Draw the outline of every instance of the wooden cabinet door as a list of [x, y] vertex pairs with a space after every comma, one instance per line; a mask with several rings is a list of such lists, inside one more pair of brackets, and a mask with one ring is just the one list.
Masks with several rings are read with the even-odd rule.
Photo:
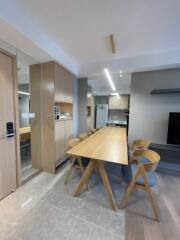
[[64, 160], [65, 150], [65, 121], [56, 121], [55, 124], [55, 164], [57, 165], [63, 161]]
[[65, 80], [64, 85], [65, 83], [65, 89], [64, 93], [65, 93], [64, 101], [67, 103], [72, 103], [73, 101], [73, 78], [74, 78], [72, 74], [65, 70]]
[[15, 122], [15, 110], [14, 106], [15, 102], [14, 93], [15, 82], [14, 75], [14, 62], [13, 58], [5, 54], [0, 52], [0, 94], [1, 98], [0, 103], [0, 200], [6, 196], [16, 189], [16, 156], [16, 143], [15, 136], [9, 137], [7, 135], [7, 123], [13, 123], [13, 129], [16, 129]]
[[67, 120], [63, 122], [65, 123], [65, 138], [65, 140], [64, 138], [65, 142], [65, 153], [68, 149], [68, 147], [67, 143], [69, 139], [73, 137], [73, 120]]
[[62, 67], [57, 64], [55, 64], [55, 102], [64, 102], [65, 100], [65, 71]]

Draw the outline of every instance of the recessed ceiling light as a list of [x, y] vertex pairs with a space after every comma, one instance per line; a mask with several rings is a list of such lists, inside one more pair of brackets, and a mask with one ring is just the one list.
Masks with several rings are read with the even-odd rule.
[[120, 70], [120, 74], [124, 73], [122, 72], [124, 71]]
[[110, 74], [107, 68], [105, 68], [104, 71], [106, 76], [113, 91], [116, 91], [116, 89], [113, 82]]

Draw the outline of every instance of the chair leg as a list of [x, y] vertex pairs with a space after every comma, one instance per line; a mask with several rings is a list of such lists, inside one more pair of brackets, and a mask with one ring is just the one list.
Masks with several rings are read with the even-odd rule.
[[[82, 161], [80, 157], [77, 157], [78, 163], [80, 167], [81, 173], [82, 171], [82, 177], [85, 171], [83, 166]], [[89, 190], [89, 187], [87, 182], [86, 185], [87, 190]]]
[[133, 176], [131, 181], [126, 192], [125, 193], [122, 199], [120, 204], [120, 208], [124, 208], [130, 194], [133, 189], [136, 182], [137, 177], [140, 175], [140, 169], [138, 166], [138, 168], [134, 176]]
[[66, 174], [64, 184], [67, 184], [68, 182], [69, 176], [70, 176], [73, 169], [74, 164], [76, 159], [76, 157], [72, 157], [72, 162], [71, 162], [68, 170]]
[[156, 220], [159, 221], [158, 212], [157, 204], [156, 203], [154, 199], [150, 188], [148, 183], [144, 168], [143, 166], [139, 167], [141, 168], [141, 175], [143, 176], [145, 187], [145, 189], [147, 193], [153, 209], [154, 215]]

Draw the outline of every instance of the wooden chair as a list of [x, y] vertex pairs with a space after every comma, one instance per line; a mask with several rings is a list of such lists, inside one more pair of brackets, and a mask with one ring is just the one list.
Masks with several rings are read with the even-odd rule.
[[157, 206], [152, 194], [150, 187], [154, 187], [156, 184], [156, 180], [153, 172], [154, 172], [160, 159], [160, 158], [159, 154], [151, 150], [135, 150], [133, 154], [133, 160], [138, 164], [131, 164], [132, 175], [133, 175], [128, 187], [128, 188], [123, 197], [120, 204], [120, 208], [124, 208], [130, 194], [134, 187], [136, 187], [145, 190], [147, 193], [153, 209], [156, 220], [159, 221]]
[[151, 142], [149, 141], [151, 140], [145, 139], [136, 139], [138, 140], [134, 140], [134, 141], [131, 148], [130, 153], [131, 158], [130, 156], [130, 162], [132, 162], [132, 160], [133, 152], [137, 150], [144, 150], [148, 149], [148, 146], [149, 148]]
[[[82, 173], [83, 176], [84, 172], [84, 169], [82, 161], [80, 157], [75, 156], [71, 156], [71, 159], [70, 166], [66, 174], [64, 184], [67, 184], [68, 182], [68, 180], [75, 165], [76, 160], [77, 161], [80, 169]], [[68, 141], [68, 145], [69, 149], [72, 148], [81, 142], [81, 139], [79, 138], [73, 138]], [[88, 185], [86, 185], [87, 187], [88, 189]]]
[[96, 129], [94, 128], [90, 130], [92, 131], [91, 132], [92, 134], [96, 132]]
[[134, 141], [132, 147], [132, 149], [133, 151], [138, 150], [148, 149], [149, 146], [151, 142], [149, 141], [151, 140], [145, 139], [138, 139]]
[[89, 134], [87, 133], [81, 133], [79, 136], [80, 140], [83, 140], [87, 138], [88, 136], [89, 138]]

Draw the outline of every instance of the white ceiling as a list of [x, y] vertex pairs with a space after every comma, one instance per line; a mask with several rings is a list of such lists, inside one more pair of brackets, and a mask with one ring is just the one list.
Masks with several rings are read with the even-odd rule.
[[[113, 92], [110, 87], [108, 80], [103, 75], [101, 76], [93, 77], [88, 79], [88, 83], [92, 88], [92, 94], [97, 96], [101, 95], [106, 96], [104, 95], [109, 95]], [[112, 74], [111, 73], [113, 82], [116, 88], [116, 92], [117, 92], [120, 94], [128, 94], [130, 93], [131, 85], [131, 75], [130, 73], [126, 73], [121, 76], [119, 75], [121, 74]]]
[[[80, 76], [88, 76], [91, 78], [95, 76], [102, 76], [102, 69], [107, 66], [113, 73], [117, 74], [120, 69], [127, 72], [156, 69], [167, 67], [174, 67], [180, 66], [180, 30], [179, 26], [180, 18], [180, 0], [152, 0], [148, 1], [142, 0], [75, 0], [32, 0], [28, 1], [20, 0], [0, 0], [0, 17], [4, 20], [0, 22], [0, 31], [2, 39], [5, 34], [5, 40], [18, 45], [35, 55], [40, 60], [47, 60], [47, 56], [56, 60], [73, 72]], [[112, 54], [106, 37], [111, 33], [114, 34], [116, 49], [116, 54]], [[1, 30], [1, 24], [8, 24], [8, 28]], [[39, 48], [39, 50], [33, 51], [32, 44]], [[19, 35], [21, 36], [19, 45]]]

